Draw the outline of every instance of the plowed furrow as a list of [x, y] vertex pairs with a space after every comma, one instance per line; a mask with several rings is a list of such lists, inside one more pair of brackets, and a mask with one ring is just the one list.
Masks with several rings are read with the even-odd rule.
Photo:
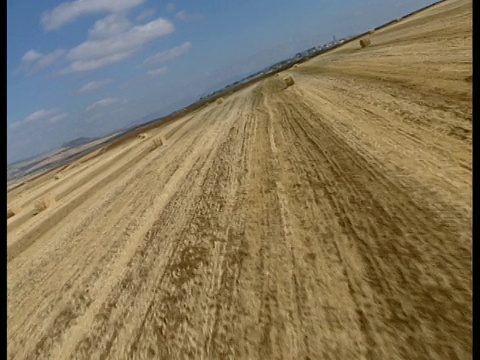
[[[438, 244], [456, 248], [456, 259], [449, 261], [460, 266], [455, 270], [447, 268], [443, 270], [444, 276], [450, 279], [448, 287], [453, 286], [460, 291], [458, 285], [468, 274], [458, 274], [457, 270], [462, 269], [466, 270], [470, 260], [467, 253], [463, 254], [456, 244], [457, 234], [437, 221], [437, 217], [428, 210], [413, 204], [411, 199], [397, 185], [395, 193], [391, 193], [391, 188], [386, 188], [382, 191], [382, 184], [374, 180], [368, 187], [367, 177], [358, 176], [352, 177], [345, 176], [351, 171], [358, 175], [366, 172], [372, 166], [365, 162], [337, 140], [337, 144], [333, 143], [335, 136], [324, 123], [318, 122], [319, 129], [309, 126], [304, 117], [293, 113], [289, 121], [295, 121], [305, 138], [304, 143], [311, 146], [311, 154], [317, 163], [330, 163], [332, 174], [324, 179], [327, 183], [335, 178], [335, 192], [326, 191], [331, 195], [332, 206], [338, 211], [344, 232], [350, 236], [364, 258], [363, 262], [366, 268], [370, 286], [379, 296], [386, 298], [383, 303], [388, 304], [390, 298], [400, 298], [408, 304], [409, 310], [398, 308], [398, 302], [391, 303], [389, 312], [395, 315], [398, 311], [405, 313], [410, 312], [410, 323], [421, 327], [419, 318], [428, 323], [436, 332], [438, 341], [442, 341], [446, 328], [458, 334], [468, 335], [468, 328], [458, 327], [455, 318], [442, 317], [443, 324], [433, 320], [435, 315], [445, 305], [445, 301], [451, 302], [451, 306], [464, 308], [463, 313], [468, 313], [468, 302], [461, 304], [446, 296], [434, 297], [426, 284], [419, 283], [418, 274], [428, 272], [425, 263], [438, 269], [444, 264], [444, 259], [426, 255], [425, 251], [431, 251], [436, 248], [440, 254], [444, 248]], [[393, 212], [403, 209], [403, 222], [408, 225], [408, 232], [397, 227], [398, 222]], [[419, 308], [418, 304], [427, 301], [432, 305], [431, 312], [425, 313], [423, 308]], [[425, 353], [436, 353], [437, 342], [433, 342], [429, 348], [424, 348]], [[413, 212], [419, 215], [423, 214], [421, 222], [406, 215]], [[469, 291], [465, 286], [462, 298], [469, 297]], [[422, 244], [425, 248], [424, 253], [417, 250]], [[344, 198], [349, 193], [354, 194], [352, 198]], [[380, 176], [381, 172], [377, 170], [373, 175]], [[372, 209], [371, 213], [365, 211], [365, 207]], [[290, 106], [287, 111], [293, 111], [294, 106]], [[388, 322], [392, 319], [388, 316], [384, 321]], [[395, 289], [391, 284], [399, 284]], [[420, 346], [426, 346], [423, 340]], [[402, 204], [402, 195], [405, 200]]]

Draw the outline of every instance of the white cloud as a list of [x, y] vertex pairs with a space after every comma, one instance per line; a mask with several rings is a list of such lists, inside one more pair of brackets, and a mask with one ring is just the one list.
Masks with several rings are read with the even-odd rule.
[[78, 91], [78, 93], [80, 93], [92, 91], [100, 88], [109, 84], [113, 82], [113, 80], [111, 79], [104, 79], [106, 80], [102, 80], [94, 81], [90, 82], [82, 86]]
[[22, 126], [23, 124], [23, 122], [21, 121], [17, 121], [15, 122], [14, 122], [9, 125], [10, 129], [15, 130]]
[[132, 27], [128, 30], [117, 34], [113, 34], [109, 37], [100, 39], [92, 38], [72, 49], [67, 54], [67, 58], [73, 62], [68, 67], [59, 72], [63, 74], [74, 72], [79, 72], [97, 69], [123, 60], [142, 48], [146, 44], [160, 37], [168, 35], [174, 31], [174, 25], [169, 21], [161, 17], [146, 24]]
[[144, 61], [144, 64], [151, 64], [165, 62], [172, 59], [182, 55], [186, 53], [190, 50], [192, 46], [190, 42], [187, 41], [181, 45], [178, 46], [168, 50], [157, 53], [156, 54], [149, 57]]
[[174, 3], [173, 2], [169, 2], [166, 7], [169, 12], [173, 12], [174, 11], [176, 7]]
[[140, 21], [153, 16], [156, 12], [156, 9], [150, 8], [152, 9], [147, 9], [141, 12], [136, 18], [137, 21]]
[[57, 49], [57, 50], [45, 55], [37, 61], [37, 62], [39, 68], [44, 68], [50, 65], [65, 54], [66, 51], [61, 49]]
[[46, 110], [42, 109], [35, 112], [27, 116], [24, 120], [24, 122], [34, 122], [44, 120], [49, 117], [53, 116], [54, 114], [58, 113], [58, 109], [54, 108], [52, 109]]
[[27, 53], [26, 52], [22, 58], [22, 62], [33, 62], [41, 58], [43, 55], [35, 50], [31, 49], [33, 50], [29, 50]]
[[187, 13], [186, 11], [182, 10], [175, 14], [175, 18], [179, 19], [177, 20], [189, 21], [203, 18], [203, 15], [199, 14]]
[[59, 121], [61, 121], [67, 118], [68, 116], [68, 114], [67, 113], [64, 113], [57, 115], [49, 119], [50, 124], [51, 123], [55, 123]]
[[148, 71], [147, 74], [153, 77], [159, 76], [165, 74], [167, 71], [167, 67], [165, 66], [160, 68]]
[[49, 66], [64, 55], [67, 51], [60, 49], [55, 50], [52, 52], [47, 54], [43, 54], [37, 51], [32, 49], [32, 50], [27, 51], [24, 55], [21, 60], [23, 69], [27, 71], [33, 71], [45, 68]]
[[67, 55], [68, 59], [77, 60], [87, 58], [97, 58], [126, 52], [137, 49], [143, 45], [159, 37], [173, 32], [174, 28], [172, 23], [162, 17], [144, 25], [136, 26], [132, 28], [128, 31], [111, 37], [107, 39], [91, 39], [70, 50]]
[[76, 72], [92, 71], [118, 62], [132, 55], [132, 51], [127, 53], [123, 53], [115, 54], [98, 59], [90, 60], [80, 60], [72, 62], [69, 67], [65, 68], [58, 73], [61, 74], [66, 74]]
[[43, 13], [41, 18], [41, 22], [45, 30], [49, 31], [57, 29], [81, 16], [106, 12], [109, 13], [114, 13], [127, 10], [142, 4], [144, 0], [74, 0], [76, 1], [62, 3], [52, 10], [49, 10]]
[[128, 30], [132, 27], [132, 23], [123, 15], [117, 14], [111, 14], [95, 22], [94, 26], [89, 31], [89, 35], [91, 39], [103, 39], [118, 35], [120, 33], [124, 32]]
[[25, 125], [33, 123], [38, 123], [47, 121], [53, 123], [60, 121], [68, 117], [68, 113], [61, 113], [58, 108], [53, 108], [51, 109], [42, 109], [38, 110], [27, 116], [24, 119], [10, 124], [10, 128], [13, 130], [17, 129]]
[[85, 111], [89, 112], [98, 108], [114, 104], [118, 102], [119, 100], [115, 98], [106, 98], [95, 102], [87, 107]]

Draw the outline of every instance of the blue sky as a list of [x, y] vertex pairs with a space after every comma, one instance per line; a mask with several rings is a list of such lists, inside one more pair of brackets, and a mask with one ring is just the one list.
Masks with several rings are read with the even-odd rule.
[[187, 0], [169, 1], [147, 0], [75, 0], [67, 2], [48, 0], [7, 0], [7, 157], [9, 163], [44, 152], [80, 136], [96, 137], [117, 130], [143, 118], [147, 121], [192, 102], [209, 92], [309, 47], [331, 41], [334, 35], [338, 38], [361, 32], [434, 2], [430, 0], [243, 0], [239, 1], [217, 0]]

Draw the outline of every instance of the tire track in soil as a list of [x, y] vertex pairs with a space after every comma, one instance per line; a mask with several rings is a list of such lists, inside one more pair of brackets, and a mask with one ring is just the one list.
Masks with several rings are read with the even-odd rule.
[[[288, 266], [291, 260], [288, 252], [282, 252], [286, 245], [281, 241], [281, 248], [274, 246], [283, 236], [283, 226], [281, 222], [281, 212], [275, 186], [275, 169], [270, 157], [272, 150], [268, 128], [268, 120], [264, 114], [254, 114], [254, 133], [252, 137], [252, 147], [249, 157], [250, 163], [247, 181], [247, 200], [244, 211], [246, 207], [245, 247], [249, 250], [242, 266], [242, 273], [239, 279], [239, 304], [245, 303], [240, 312], [244, 314], [242, 328], [237, 330], [238, 334], [246, 334], [238, 340], [238, 353], [250, 357], [256, 358], [266, 356], [276, 358], [291, 353], [282, 339], [294, 337], [290, 329], [285, 328], [289, 320], [285, 316], [284, 307], [290, 308], [290, 312], [296, 311], [295, 303], [291, 299], [295, 296], [290, 275], [286, 279], [281, 275], [290, 273]], [[257, 111], [262, 104], [259, 100], [254, 104]]]
[[[31, 283], [29, 284], [18, 283], [18, 287], [10, 289], [16, 294], [24, 288], [31, 288], [36, 283], [41, 283], [50, 277], [54, 273], [50, 272], [47, 274], [37, 271], [40, 267], [44, 272], [54, 264], [55, 266], [54, 271], [57, 271], [59, 265], [56, 260], [66, 257], [70, 253], [78, 251], [82, 244], [79, 240], [81, 235], [85, 236], [86, 231], [105, 234], [117, 227], [119, 219], [124, 215], [122, 212], [126, 203], [120, 205], [117, 200], [120, 194], [134, 191], [135, 183], [131, 181], [134, 176], [138, 176], [138, 171], [144, 170], [140, 167], [135, 167], [130, 169], [130, 173], [127, 178], [122, 179], [122, 183], [115, 188], [111, 189], [112, 193], [108, 193], [104, 195], [102, 200], [98, 199], [99, 204], [94, 208], [89, 208], [88, 215], [77, 224], [67, 233], [73, 240], [68, 245], [58, 249], [54, 249], [54, 253], [43, 259], [45, 261], [30, 268], [28, 273], [25, 274], [25, 278]], [[98, 230], [94, 231], [95, 227], [92, 227], [92, 222], [101, 219], [99, 215], [100, 210], [103, 210], [103, 217], [110, 219], [110, 223], [106, 228], [104, 223], [96, 225], [101, 225], [103, 231]], [[30, 296], [33, 294], [22, 294], [19, 298]], [[160, 154], [151, 159], [153, 163], [161, 154]], [[86, 260], [77, 258], [77, 263]], [[145, 171], [147, 175], [153, 171]], [[115, 210], [116, 214], [110, 215]]]
[[[218, 293], [221, 279], [225, 274], [225, 253], [230, 229], [226, 226], [228, 219], [232, 192], [223, 193], [229, 189], [226, 183], [228, 178], [235, 180], [233, 176], [229, 176], [223, 171], [231, 169], [228, 163], [226, 149], [231, 148], [234, 140], [233, 133], [239, 131], [232, 126], [226, 139], [222, 142], [201, 186], [203, 193], [195, 200], [196, 206], [183, 241], [180, 242], [172, 261], [166, 269], [156, 295], [159, 299], [152, 301], [136, 339], [129, 349], [135, 353], [168, 356], [197, 356], [211, 358], [212, 330], [217, 318], [215, 314], [221, 305], [214, 295]], [[196, 320], [194, 313], [201, 313], [205, 316], [198, 321], [197, 333], [189, 329]], [[212, 217], [206, 217], [209, 212]], [[204, 293], [200, 289], [207, 289]], [[219, 229], [214, 231], [208, 229]]]
[[[61, 202], [65, 197], [88, 184], [95, 184], [95, 179], [105, 176], [109, 169], [115, 166], [121, 159], [126, 157], [130, 152], [131, 148], [127, 148], [113, 158], [108, 160], [106, 163], [100, 162], [94, 165], [94, 164], [86, 171], [79, 172], [78, 176], [73, 177], [78, 180], [72, 182], [72, 177], [62, 179], [58, 182], [54, 183], [49, 187], [43, 190], [33, 197], [31, 197], [25, 202], [20, 205], [23, 209], [31, 211], [26, 211], [19, 217], [13, 221], [8, 226], [8, 232], [13, 233], [18, 228], [23, 225], [29, 220], [31, 220], [33, 216], [31, 212], [32, 207], [28, 205], [33, 203], [50, 192], [54, 192], [56, 202]], [[64, 182], [69, 185], [60, 192], [56, 189], [61, 188]]]
[[[310, 94], [303, 94], [301, 101], [311, 107], [315, 104], [323, 104], [331, 110], [332, 114], [328, 122], [338, 135], [342, 137], [357, 151], [370, 161], [379, 163], [391, 172], [395, 171], [398, 179], [404, 186], [414, 189], [421, 187], [422, 182], [430, 184], [429, 197], [442, 197], [443, 209], [450, 202], [449, 217], [454, 215], [459, 219], [469, 218], [471, 197], [469, 174], [464, 162], [471, 162], [471, 150], [466, 144], [455, 141], [445, 146], [447, 139], [439, 138], [438, 134], [423, 133], [416, 127], [405, 128], [395, 117], [383, 116], [369, 110], [367, 115], [360, 110], [362, 103], [342, 100], [343, 95], [323, 89], [319, 92], [314, 90], [313, 84], [309, 84], [307, 89], [312, 90]], [[415, 133], [425, 140], [421, 143], [413, 144], [402, 135], [406, 132]], [[416, 197], [416, 201], [423, 201], [425, 193], [417, 194], [412, 190], [411, 195]], [[341, 108], [330, 100], [335, 98], [342, 99], [339, 102], [348, 106]], [[352, 89], [358, 89], [349, 93], [355, 94], [363, 90], [356, 84]], [[369, 101], [365, 100], [362, 106], [367, 110]], [[440, 210], [437, 216], [442, 216], [444, 210]], [[450, 152], [445, 152], [444, 147], [450, 148]], [[418, 166], [411, 166], [414, 162]], [[435, 202], [429, 205], [435, 206]], [[351, 94], [350, 98], [356, 97]], [[310, 96], [315, 93], [314, 97]]]
[[[305, 295], [303, 299], [298, 298], [294, 301], [306, 310], [299, 313], [302, 318], [302, 325], [294, 328], [303, 330], [303, 336], [311, 340], [301, 355], [311, 358], [330, 358], [334, 352], [338, 358], [353, 358], [360, 359], [365, 352], [363, 336], [356, 322], [355, 306], [349, 290], [352, 286], [348, 282], [346, 258], [340, 256], [341, 233], [335, 217], [324, 194], [323, 183], [311, 169], [313, 162], [306, 163], [303, 148], [288, 119], [283, 112], [278, 111], [278, 105], [273, 102], [270, 117], [277, 120], [274, 124], [277, 128], [276, 144], [280, 168], [279, 196], [285, 210], [284, 222], [290, 222], [291, 228], [283, 231], [291, 240], [290, 250], [296, 261], [292, 261], [296, 274], [294, 283], [297, 293], [301, 290]], [[318, 264], [329, 269], [328, 275], [324, 274]], [[318, 297], [311, 297], [312, 293], [322, 294]], [[295, 354], [292, 358], [300, 358]]]
[[[118, 337], [126, 336], [118, 329], [122, 329], [122, 323], [129, 315], [130, 306], [123, 307], [119, 305], [117, 307], [120, 312], [122, 308], [126, 313], [119, 317], [115, 316], [109, 321], [115, 321], [116, 325], [112, 328], [112, 326], [106, 327], [105, 321], [107, 321], [111, 315], [107, 315], [110, 313], [115, 312], [115, 308], [108, 308], [114, 304], [122, 304], [122, 299], [129, 300], [129, 304], [136, 297], [125, 297], [125, 289], [122, 294], [115, 291], [108, 297], [116, 296], [112, 294], [117, 293], [116, 297], [121, 298], [114, 301], [112, 300], [107, 300], [94, 318], [94, 330], [90, 333], [96, 334], [99, 332], [107, 331], [109, 335], [103, 334], [103, 338], [107, 338], [107, 342], [102, 345], [96, 341], [92, 341], [89, 337], [85, 337], [77, 346], [77, 351], [75, 351], [76, 356], [81, 356], [78, 354], [83, 354], [88, 357], [87, 354], [94, 349], [101, 350], [103, 347], [103, 357], [113, 351], [114, 344], [113, 342]], [[162, 249], [157, 249], [156, 241], [154, 240], [158, 233], [155, 229], [163, 224], [168, 226], [173, 223], [171, 216], [169, 213], [169, 209], [174, 213], [178, 210], [174, 208], [170, 209], [170, 205], [176, 202], [184, 199], [176, 197], [170, 202], [165, 211], [157, 222], [152, 229], [149, 236], [146, 237], [150, 240], [144, 240], [144, 244], [137, 250], [131, 261], [137, 263], [143, 257], [141, 269], [139, 270], [134, 266], [128, 266], [129, 269], [132, 269], [133, 273], [127, 274], [125, 278], [121, 282], [123, 285], [119, 288], [122, 289], [132, 280], [125, 280], [137, 277], [143, 278], [145, 280], [152, 281], [145, 271], [148, 267], [147, 264], [154, 259], [153, 255]], [[191, 170], [188, 175], [188, 178], [185, 183], [185, 188], [181, 189], [177, 192], [178, 196], [183, 195], [188, 187], [188, 183], [194, 180], [196, 175], [201, 178], [195, 182], [200, 181], [202, 177], [201, 174], [207, 166], [205, 161], [211, 161], [211, 159], [214, 155], [213, 148], [211, 148], [210, 153], [204, 156], [204, 160], [195, 165], [195, 169]], [[163, 265], [163, 269], [172, 261], [170, 257], [177, 253], [178, 244], [172, 243], [169, 240], [168, 244], [163, 244], [168, 250], [165, 251]], [[130, 335], [125, 340], [120, 342], [126, 349], [128, 344], [136, 336]], [[178, 238], [182, 239], [182, 234], [184, 234], [186, 230], [181, 230], [181, 224], [176, 224], [175, 231], [182, 231], [180, 235], [177, 234]], [[177, 206], [181, 205], [184, 210], [178, 209], [179, 213], [188, 213], [186, 205], [180, 202]], [[138, 297], [138, 287], [135, 287], [135, 293]], [[167, 221], [165, 220], [164, 216], [168, 216]], [[150, 273], [155, 272], [154, 270], [149, 270]], [[115, 327], [115, 332], [110, 332]], [[188, 223], [188, 217], [184, 220]], [[142, 287], [147, 285], [140, 283]], [[163, 274], [160, 278], [164, 278]], [[211, 137], [215, 139], [215, 136]], [[145, 309], [145, 306], [141, 307]], [[143, 247], [143, 250], [140, 249]]]
[[[62, 328], [61, 324], [67, 322], [66, 326], [71, 325], [72, 321], [77, 316], [59, 316], [60, 319], [52, 331], [58, 336], [60, 333], [57, 329]], [[80, 298], [80, 302], [81, 304], [85, 303], [84, 299], [87, 294], [89, 289], [88, 288], [84, 289], [81, 296], [74, 296], [73, 303], [78, 303], [78, 298]], [[54, 342], [51, 341], [52, 336], [44, 336], [44, 340], [40, 341], [40, 346], [38, 346], [38, 351], [40, 352], [46, 340], [45, 339], [49, 339], [50, 345]], [[174, 173], [181, 163], [181, 157], [178, 161], [173, 161], [168, 165], [175, 166]], [[91, 280], [98, 278], [99, 273], [93, 278], [87, 279], [83, 284], [89, 284]], [[79, 308], [80, 313], [76, 315], [80, 315], [82, 311], [86, 308], [79, 305], [77, 306], [72, 306], [75, 308]], [[197, 133], [194, 140], [197, 144], [202, 136]], [[184, 159], [186, 155], [191, 154], [193, 150], [192, 148], [188, 148], [188, 150], [183, 155]], [[93, 248], [93, 254], [98, 253], [98, 248], [96, 250], [94, 245]], [[140, 210], [146, 211], [147, 207], [140, 206]], [[84, 230], [89, 228], [89, 226], [82, 226], [81, 229]], [[102, 269], [101, 263], [97, 268]], [[95, 237], [89, 237], [94, 241]], [[83, 247], [87, 244], [82, 244]], [[114, 201], [113, 206], [116, 205]]]
[[[105, 224], [103, 224], [104, 228], [103, 234], [112, 231], [120, 232], [120, 234], [111, 233], [111, 238], [122, 237], [112, 244], [110, 243], [102, 243], [103, 247], [109, 250], [107, 254], [100, 258], [97, 257], [103, 254], [97, 244], [90, 247], [90, 251], [86, 253], [76, 261], [78, 265], [84, 263], [96, 265], [94, 271], [89, 272], [87, 266], [79, 275], [78, 273], [67, 281], [62, 288], [57, 294], [57, 300], [50, 300], [51, 303], [59, 303], [62, 298], [74, 298], [70, 302], [78, 305], [70, 306], [74, 308], [82, 308], [78, 311], [85, 311], [83, 304], [91, 301], [89, 292], [92, 288], [91, 284], [99, 278], [104, 268], [103, 263], [108, 263], [114, 253], [121, 250], [120, 243], [124, 243], [133, 223], [137, 221], [134, 215], [126, 227], [121, 227], [121, 224], [125, 224], [123, 209], [116, 207], [119, 205], [115, 195], [108, 197], [105, 206], [109, 206], [105, 215], [107, 215], [114, 210], [118, 211], [109, 227], [105, 228]], [[91, 225], [92, 220], [100, 219], [94, 215], [88, 217], [83, 221], [87, 221], [88, 225], [80, 225], [75, 235], [76, 239], [70, 243], [70, 247], [65, 247], [61, 249], [64, 255], [58, 254], [54, 254], [58, 257], [62, 258], [69, 253], [74, 253], [79, 250], [74, 247], [89, 245], [80, 241], [85, 237], [95, 241], [95, 235], [86, 236], [85, 232], [92, 231], [95, 227]], [[83, 282], [84, 289], [79, 296], [76, 292], [73, 296], [73, 290], [69, 291], [79, 276], [84, 276], [89, 273], [89, 277]], [[73, 264], [71, 260], [67, 256], [65, 260], [60, 263], [54, 263], [55, 267], [49, 272], [47, 277], [48, 281], [55, 281], [52, 277], [57, 276], [59, 267], [61, 269], [64, 261], [71, 268]], [[144, 206], [135, 206], [135, 201], [127, 204], [134, 209], [138, 209], [144, 213], [148, 207]], [[41, 317], [46, 317], [52, 310], [51, 306], [48, 306], [45, 311]], [[61, 321], [56, 324], [54, 332], [58, 335], [58, 329], [61, 328]], [[133, 188], [135, 183], [127, 182], [124, 187]], [[37, 281], [33, 281], [29, 278], [32, 284], [38, 283], [42, 279], [37, 279]], [[145, 198], [139, 197], [133, 199], [138, 199], [144, 202]], [[76, 316], [67, 317], [68, 322], [72, 322], [71, 318]], [[24, 284], [21, 288], [27, 288], [31, 287]], [[43, 339], [52, 338], [51, 334]], [[178, 163], [172, 162], [178, 169]], [[135, 211], [131, 211], [130, 214], [135, 215]], [[85, 300], [87, 295], [90, 300]], [[44, 299], [48, 305], [48, 299]], [[61, 310], [61, 306], [57, 311], [57, 313]], [[41, 273], [45, 277], [45, 273]], [[146, 175], [146, 180], [149, 178]], [[50, 265], [46, 264], [47, 268]], [[68, 306], [63, 307], [68, 309]], [[41, 349], [43, 345], [38, 348]]]
[[105, 177], [98, 181], [97, 183], [91, 184], [89, 188], [70, 201], [65, 205], [57, 209], [45, 219], [7, 248], [7, 262], [9, 262], [26, 250], [39, 238], [62, 220], [65, 221], [66, 216], [94, 194], [98, 192], [114, 180], [116, 180], [120, 174], [124, 173], [127, 169], [144, 157], [150, 150], [148, 149], [142, 152]]
[[[443, 353], [455, 354], [455, 348], [443, 345], [451, 335], [460, 338], [464, 346], [468, 344], [469, 328], [462, 325], [469, 322], [463, 317], [470, 312], [468, 300], [471, 296], [469, 285], [461, 279], [468, 279], [469, 258], [456, 248], [457, 232], [445, 223], [439, 223], [436, 216], [410, 199], [407, 193], [386, 178], [380, 182], [382, 172], [375, 169], [339, 141], [324, 122], [316, 122], [317, 129], [305, 120], [308, 109], [300, 108], [297, 102], [292, 102], [284, 111], [291, 114], [288, 119], [295, 121], [305, 144], [310, 144], [312, 160], [323, 164], [328, 163], [332, 174], [329, 178], [337, 181], [332, 187], [336, 192], [328, 192], [334, 209], [338, 212], [344, 232], [349, 235], [362, 256], [371, 288], [374, 292], [376, 301], [380, 300], [391, 315], [382, 315], [378, 325], [366, 320], [366, 328], [375, 333], [383, 331], [384, 325], [396, 320], [396, 325], [407, 327], [406, 333], [410, 335], [405, 339], [416, 352], [425, 356], [438, 356]], [[384, 355], [398, 353], [409, 357], [408, 349], [398, 344], [396, 330], [387, 328], [392, 333], [391, 344], [383, 343]], [[447, 245], [455, 258], [448, 259], [448, 263], [456, 269], [445, 268], [445, 258], [443, 254]], [[460, 311], [439, 316], [447, 303]], [[341, 169], [348, 169], [358, 176], [346, 178]], [[426, 336], [419, 338], [426, 330], [435, 333], [433, 340]], [[430, 274], [429, 266], [434, 268], [442, 274], [438, 276]], [[365, 213], [365, 206], [378, 213]], [[450, 294], [453, 288], [458, 295], [453, 299]], [[449, 279], [440, 284], [435, 278]], [[428, 252], [440, 255], [440, 257], [427, 256]], [[418, 281], [419, 274], [423, 275], [424, 283]], [[347, 194], [357, 194], [342, 201]], [[429, 309], [423, 307], [424, 303], [429, 303]], [[370, 182], [365, 182], [370, 176], [374, 176]], [[388, 347], [393, 347], [391, 352], [387, 351]], [[461, 352], [468, 353], [468, 347]]]

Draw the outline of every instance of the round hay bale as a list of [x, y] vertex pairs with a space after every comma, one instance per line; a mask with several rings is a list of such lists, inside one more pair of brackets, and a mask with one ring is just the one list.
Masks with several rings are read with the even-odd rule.
[[148, 137], [147, 133], [141, 133], [136, 136], [141, 139], [146, 139]]
[[375, 33], [375, 29], [370, 29], [372, 30], [369, 30], [368, 34], [372, 34]]
[[362, 39], [361, 41], [360, 39], [360, 44], [361, 48], [364, 48], [370, 45], [371, 43], [370, 39]]
[[287, 88], [293, 85], [294, 85], [295, 82], [293, 77], [290, 75], [289, 75], [283, 79], [283, 80], [285, 84], [285, 88]]
[[22, 208], [20, 207], [14, 207], [7, 209], [7, 219], [8, 219], [17, 215], [22, 212]]
[[216, 101], [217, 104], [223, 104], [224, 103], [224, 99], [222, 98], [218, 98]]
[[35, 215], [45, 210], [54, 206], [55, 204], [55, 199], [52, 193], [48, 193], [43, 197], [42, 198], [37, 200], [34, 205], [34, 215]]
[[153, 145], [152, 150], [154, 150], [159, 147], [163, 145], [164, 142], [162, 137], [161, 136], [157, 136], [152, 139], [152, 143]]
[[55, 180], [58, 180], [62, 178], [63, 177], [59, 174], [55, 174], [54, 177]]

